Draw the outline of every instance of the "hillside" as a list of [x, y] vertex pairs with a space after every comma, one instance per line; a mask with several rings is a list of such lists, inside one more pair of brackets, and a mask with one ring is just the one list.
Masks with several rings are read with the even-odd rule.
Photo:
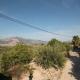
[[17, 44], [18, 43], [26, 44], [29, 45], [33, 45], [42, 44], [46, 44], [48, 42], [44, 41], [38, 40], [27, 39], [19, 37], [10, 37], [12, 38], [1, 39], [0, 41], [0, 45], [3, 46], [13, 46]]

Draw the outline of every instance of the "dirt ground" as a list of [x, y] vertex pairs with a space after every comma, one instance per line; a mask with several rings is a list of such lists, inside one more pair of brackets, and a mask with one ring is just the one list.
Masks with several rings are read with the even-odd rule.
[[[31, 63], [31, 64], [35, 69], [33, 75], [33, 79], [31, 80], [80, 80], [80, 60], [79, 55], [75, 52], [70, 52], [70, 56], [71, 54], [70, 58], [68, 58], [66, 63], [65, 66], [62, 71], [58, 70], [53, 69], [55, 68], [48, 69], [50, 70], [45, 70], [35, 64], [36, 63]], [[22, 76], [21, 80], [29, 80], [29, 74], [25, 74], [27, 75]]]
[[[41, 67], [36, 65], [35, 63], [31, 63], [31, 64], [35, 69], [33, 73], [33, 79], [31, 80], [57, 80], [58, 75], [60, 71], [61, 70], [56, 70], [53, 68], [48, 69], [46, 70], [42, 68]], [[29, 80], [29, 74], [27, 74], [21, 77], [23, 78], [20, 80]]]
[[68, 59], [66, 64], [62, 72], [61, 78], [58, 80], [80, 80], [80, 60], [79, 55], [75, 52], [70, 52], [71, 57]]

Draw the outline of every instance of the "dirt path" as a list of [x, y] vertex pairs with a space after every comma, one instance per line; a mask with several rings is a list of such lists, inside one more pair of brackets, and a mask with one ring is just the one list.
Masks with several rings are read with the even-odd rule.
[[[50, 68], [48, 72], [48, 70], [45, 70], [41, 68], [41, 67], [36, 65], [35, 63], [31, 63], [31, 65], [35, 68], [33, 76], [34, 76], [33, 79], [34, 80], [80, 80], [80, 58], [78, 54], [74, 52], [70, 52], [70, 56], [71, 54], [70, 58], [67, 59], [67, 62], [63, 70], [62, 69], [62, 74], [60, 71], [56, 71], [53, 67], [51, 70]], [[21, 80], [29, 80], [29, 74], [25, 74], [27, 75], [22, 76]], [[50, 71], [50, 74], [49, 72], [49, 71]]]
[[80, 60], [78, 54], [73, 52], [70, 52], [71, 58], [70, 56], [70, 60], [69, 58], [62, 72], [61, 77], [59, 80], [80, 80], [80, 71], [79, 73], [80, 69], [79, 64], [80, 64]]

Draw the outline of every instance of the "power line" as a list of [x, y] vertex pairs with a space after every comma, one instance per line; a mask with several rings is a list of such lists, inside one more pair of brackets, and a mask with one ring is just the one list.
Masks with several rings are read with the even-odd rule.
[[51, 32], [47, 30], [37, 27], [32, 25], [19, 20], [15, 18], [13, 18], [2, 13], [0, 13], [0, 17], [1, 17], [10, 21], [12, 21], [25, 26], [36, 29], [37, 30], [43, 31], [51, 34], [54, 35], [62, 36], [67, 37], [71, 37], [73, 36], [59, 34]]

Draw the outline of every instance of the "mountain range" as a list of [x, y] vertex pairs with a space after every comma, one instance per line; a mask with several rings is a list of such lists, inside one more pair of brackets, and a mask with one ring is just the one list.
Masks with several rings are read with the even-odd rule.
[[44, 41], [38, 40], [27, 39], [19, 37], [9, 37], [11, 38], [0, 39], [0, 45], [3, 46], [14, 46], [18, 43], [20, 43], [28, 45], [33, 45], [42, 44], [46, 44], [48, 42]]

